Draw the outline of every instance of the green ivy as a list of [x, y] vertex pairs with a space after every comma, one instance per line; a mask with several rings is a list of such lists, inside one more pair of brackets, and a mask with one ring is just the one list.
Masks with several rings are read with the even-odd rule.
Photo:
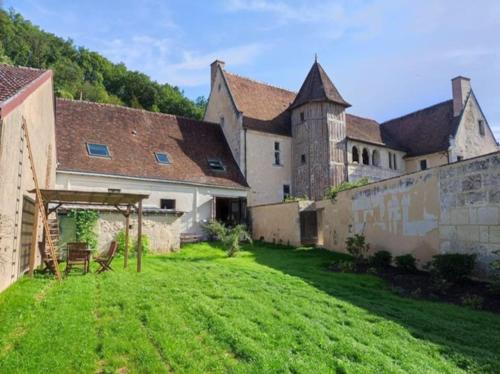
[[342, 182], [341, 184], [334, 186], [329, 187], [326, 192], [325, 197], [327, 199], [335, 200], [337, 196], [338, 193], [344, 191], [363, 186], [369, 183], [369, 178], [365, 177], [353, 182]]
[[91, 210], [78, 210], [74, 209], [69, 212], [68, 216], [74, 219], [75, 223], [75, 236], [76, 241], [81, 242], [87, 243], [89, 247], [93, 250], [97, 249], [98, 240], [98, 236], [95, 230], [97, 222], [99, 218], [98, 212]]

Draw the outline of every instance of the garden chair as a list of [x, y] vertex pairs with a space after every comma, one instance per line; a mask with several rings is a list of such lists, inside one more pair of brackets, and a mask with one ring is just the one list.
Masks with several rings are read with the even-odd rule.
[[100, 273], [109, 270], [113, 271], [113, 270], [110, 265], [114, 258], [116, 254], [117, 248], [117, 243], [116, 241], [112, 241], [110, 245], [110, 247], [106, 254], [97, 257], [93, 260], [96, 262], [100, 265], [100, 267], [97, 271], [97, 273]]
[[83, 266], [83, 274], [85, 274], [89, 271], [90, 255], [90, 251], [87, 244], [88, 243], [77, 242], [73, 243], [67, 243], [67, 262], [65, 272], [67, 276], [71, 270], [75, 265], [79, 265]]

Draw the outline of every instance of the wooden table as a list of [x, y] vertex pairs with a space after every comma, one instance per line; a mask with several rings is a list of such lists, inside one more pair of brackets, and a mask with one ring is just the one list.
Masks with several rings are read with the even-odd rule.
[[90, 263], [91, 255], [91, 251], [88, 247], [87, 243], [67, 243], [67, 262], [65, 272], [66, 276], [75, 265], [79, 265], [83, 266], [83, 275], [89, 272]]

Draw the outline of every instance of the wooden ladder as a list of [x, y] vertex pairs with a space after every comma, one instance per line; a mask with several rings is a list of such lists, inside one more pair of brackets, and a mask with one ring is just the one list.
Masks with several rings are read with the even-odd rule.
[[48, 218], [45, 211], [45, 206], [41, 192], [39, 186], [32, 151], [28, 130], [28, 126], [24, 117], [22, 119], [22, 127], [26, 141], [30, 163], [33, 179], [35, 186], [36, 196], [38, 204], [39, 212], [42, 218], [43, 225], [46, 233], [47, 233], [46, 238], [48, 246], [49, 254], [53, 262], [54, 266], [55, 274], [58, 280], [61, 280], [62, 278], [58, 263], [57, 255], [53, 240], [51, 234], [51, 229], [49, 225]]

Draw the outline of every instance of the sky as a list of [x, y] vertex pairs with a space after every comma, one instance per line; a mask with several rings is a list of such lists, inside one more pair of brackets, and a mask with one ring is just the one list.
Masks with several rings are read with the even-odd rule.
[[349, 112], [382, 122], [451, 98], [451, 78], [461, 75], [471, 78], [471, 84], [496, 138], [500, 138], [500, 1], [426, 0], [417, 1], [399, 0], [308, 0], [213, 0], [209, 1], [181, 0], [137, 0], [133, 1], [101, 0], [71, 1], [49, 0], [3, 0], [4, 8], [13, 8], [42, 29], [73, 40], [75, 44], [99, 52], [114, 62], [124, 62], [128, 68], [146, 73], [159, 82], [179, 86], [189, 98], [209, 95], [210, 63], [216, 59], [224, 60], [228, 71], [291, 90], [298, 91], [314, 60], [315, 55], [345, 99], [353, 105]]

